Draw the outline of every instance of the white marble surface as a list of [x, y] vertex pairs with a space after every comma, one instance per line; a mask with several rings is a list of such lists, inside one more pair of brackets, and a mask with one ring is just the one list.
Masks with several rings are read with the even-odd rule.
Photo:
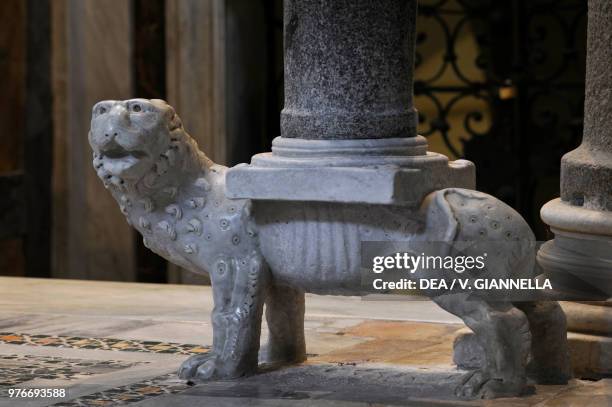
[[[435, 387], [441, 385], [438, 379], [440, 372], [453, 383], [464, 373], [451, 366], [452, 332], [460, 328], [457, 319], [439, 309], [431, 301], [372, 301], [354, 297], [323, 297], [308, 294], [305, 327], [308, 353], [315, 354], [304, 366], [275, 371], [235, 382], [216, 382], [187, 389], [174, 374], [186, 355], [172, 354], [0, 343], [0, 356], [19, 355], [32, 358], [45, 357], [95, 362], [111, 360], [139, 365], [65, 380], [46, 381], [38, 377], [18, 386], [24, 387], [66, 386], [70, 399], [138, 385], [154, 378], [164, 378], [155, 385], [184, 387], [176, 394], [147, 397], [135, 405], [150, 406], [180, 406], [209, 405], [234, 407], [248, 405], [275, 406], [365, 406], [374, 403], [410, 406], [491, 405], [477, 401], [464, 402], [443, 397]], [[210, 345], [212, 339], [209, 321], [212, 301], [210, 287], [16, 278], [0, 277], [0, 332], [103, 338]], [[584, 406], [609, 406], [612, 395], [612, 381], [586, 382], [575, 380], [567, 386], [538, 386], [537, 394], [528, 398], [497, 400], [494, 406]], [[0, 397], [0, 406], [46, 406], [60, 400], [16, 400]], [[404, 385], [398, 372], [412, 370], [419, 385]], [[322, 374], [312, 373], [326, 368], [336, 370], [334, 381], [325, 380]], [[283, 384], [286, 377], [299, 379], [295, 388]], [[370, 369], [382, 368], [385, 372], [373, 374]], [[355, 374], [355, 369], [366, 373]], [[431, 324], [412, 321], [436, 322]], [[396, 358], [396, 352], [404, 355]]]
[[[211, 288], [204, 286], [168, 285], [51, 279], [32, 279], [0, 277], [0, 332], [11, 326], [10, 331], [17, 332], [101, 337], [119, 337], [129, 339], [155, 340], [188, 343], [209, 343], [212, 339], [210, 325], [210, 315], [213, 305]], [[445, 323], [462, 323], [459, 319], [441, 309], [429, 300], [418, 301], [390, 300], [365, 300], [360, 297], [317, 296], [308, 294], [306, 301], [306, 329], [317, 327], [330, 329], [353, 325], [363, 320], [414, 321]]]

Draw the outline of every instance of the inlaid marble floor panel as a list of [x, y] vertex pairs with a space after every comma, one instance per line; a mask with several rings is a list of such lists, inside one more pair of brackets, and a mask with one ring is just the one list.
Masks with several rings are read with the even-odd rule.
[[[262, 374], [237, 381], [220, 381], [194, 386], [179, 380], [175, 374], [181, 362], [190, 355], [207, 352], [212, 342], [212, 332], [209, 320], [212, 307], [210, 287], [9, 278], [0, 277], [0, 406], [98, 406], [117, 405], [190, 407], [195, 406], [342, 406], [391, 405], [414, 406], [493, 405], [480, 402], [455, 400], [449, 390], [465, 375], [452, 365], [452, 342], [456, 331], [464, 327], [458, 320], [428, 301], [371, 301], [353, 297], [331, 297], [307, 296], [306, 329], [308, 360], [304, 365], [277, 370], [264, 366]], [[497, 401], [495, 406], [612, 406], [612, 384], [609, 379], [596, 382], [573, 381], [569, 386], [539, 386], [535, 396]], [[8, 390], [17, 388], [59, 388], [67, 390], [66, 397], [17, 399], [8, 397]], [[266, 328], [264, 323], [262, 343], [266, 341]]]

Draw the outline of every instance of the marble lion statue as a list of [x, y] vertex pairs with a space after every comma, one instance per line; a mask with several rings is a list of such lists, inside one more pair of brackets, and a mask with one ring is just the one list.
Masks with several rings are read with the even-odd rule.
[[[265, 304], [269, 341], [263, 353], [267, 361], [278, 363], [297, 363], [306, 360], [304, 329], [305, 292], [323, 294], [358, 295], [363, 293], [359, 260], [361, 241], [507, 241], [509, 249], [504, 261], [490, 262], [485, 275], [498, 278], [534, 275], [534, 237], [528, 225], [513, 209], [494, 198], [480, 192], [452, 188], [431, 192], [419, 207], [311, 202], [295, 205], [293, 210], [279, 210], [272, 204], [240, 199], [228, 199], [225, 194], [226, 167], [212, 163], [185, 131], [175, 110], [162, 100], [133, 99], [124, 101], [101, 101], [94, 106], [89, 136], [95, 171], [116, 200], [127, 220], [142, 236], [146, 247], [170, 261], [192, 272], [210, 274], [214, 299], [212, 318], [214, 337], [211, 352], [190, 357], [180, 366], [179, 377], [194, 383], [216, 378], [235, 378], [257, 372], [261, 324]], [[556, 302], [516, 302], [483, 298], [464, 292], [436, 292], [426, 293], [443, 309], [461, 318], [474, 333], [484, 351], [486, 361], [479, 369], [466, 373], [457, 395], [468, 398], [490, 398], [523, 394], [530, 389], [531, 378], [540, 383], [565, 383], [569, 377], [565, 316]]]

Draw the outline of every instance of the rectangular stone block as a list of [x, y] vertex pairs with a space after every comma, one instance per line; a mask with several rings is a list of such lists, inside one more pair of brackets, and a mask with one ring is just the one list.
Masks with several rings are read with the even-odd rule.
[[228, 198], [245, 198], [261, 200], [343, 202], [350, 203], [418, 205], [425, 195], [435, 190], [448, 187], [473, 188], [472, 181], [474, 177], [464, 173], [471, 168], [454, 169], [450, 167], [444, 170], [432, 171], [412, 168], [388, 167], [324, 167], [304, 168], [260, 167], [244, 165], [229, 169], [226, 176], [227, 194]]

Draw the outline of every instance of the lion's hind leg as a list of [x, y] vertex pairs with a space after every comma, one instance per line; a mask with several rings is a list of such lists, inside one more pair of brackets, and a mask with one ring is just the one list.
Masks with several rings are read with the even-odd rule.
[[566, 384], [571, 377], [567, 338], [567, 328], [565, 315], [559, 304], [555, 301], [538, 301], [534, 302], [518, 302], [514, 305], [524, 312], [528, 319], [532, 338], [531, 359], [527, 367], [527, 374], [539, 384]]
[[306, 360], [306, 352], [304, 332], [304, 324], [305, 300], [303, 292], [287, 286], [279, 286], [275, 284], [271, 284], [266, 299], [266, 316], [269, 332], [269, 340], [266, 351], [265, 358], [265, 362], [282, 363], [298, 363]]
[[472, 398], [492, 398], [516, 396], [527, 393], [530, 389], [526, 383], [525, 368], [529, 354], [531, 339], [528, 320], [524, 313], [508, 302], [490, 302], [468, 293], [445, 294], [432, 299], [444, 309], [461, 318], [475, 334], [485, 353], [485, 362], [484, 366], [468, 375], [456, 392], [459, 397]]

